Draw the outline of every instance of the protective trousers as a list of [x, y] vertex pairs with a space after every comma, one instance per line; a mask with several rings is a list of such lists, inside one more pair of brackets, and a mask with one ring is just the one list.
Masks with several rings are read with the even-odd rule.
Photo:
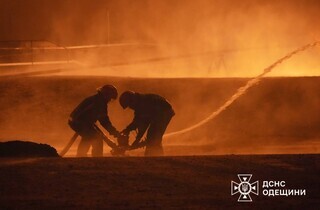
[[154, 120], [150, 123], [149, 128], [147, 133], [146, 144], [145, 156], [162, 156], [164, 153], [162, 143], [163, 136], [167, 127], [171, 120], [173, 116], [174, 115], [169, 114], [165, 114], [160, 116], [159, 116]]
[[93, 125], [88, 125], [80, 124], [69, 122], [70, 127], [81, 136], [81, 139], [79, 145], [78, 144], [77, 155], [79, 157], [86, 157], [91, 146], [92, 148], [92, 156], [95, 157], [99, 157], [103, 156], [103, 140], [94, 128]]

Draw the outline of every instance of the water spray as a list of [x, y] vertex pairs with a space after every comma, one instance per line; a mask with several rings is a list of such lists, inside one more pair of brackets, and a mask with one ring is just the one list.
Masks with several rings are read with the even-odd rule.
[[259, 83], [264, 76], [272, 71], [275, 67], [279, 65], [283, 62], [289, 59], [294, 55], [304, 51], [308, 49], [316, 47], [318, 45], [320, 45], [320, 41], [316, 41], [316, 42], [311, 43], [301, 47], [291, 52], [278, 60], [268, 67], [264, 69], [262, 73], [255, 77], [251, 79], [243, 86], [238, 89], [226, 102], [215, 111], [211, 113], [208, 117], [197, 123], [191, 126], [186, 128], [179, 131], [172, 132], [164, 135], [165, 138], [186, 133], [195, 129], [207, 123], [216, 117], [232, 104], [240, 97], [245, 94], [248, 90], [250, 88], [255, 85]]

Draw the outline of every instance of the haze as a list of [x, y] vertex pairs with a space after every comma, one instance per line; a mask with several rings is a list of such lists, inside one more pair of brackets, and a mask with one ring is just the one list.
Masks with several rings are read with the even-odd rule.
[[[124, 60], [129, 62], [125, 65], [112, 66], [108, 65], [98, 68], [87, 68], [77, 71], [67, 72], [67, 74], [155, 77], [252, 77], [258, 75], [262, 70], [280, 57], [300, 46], [320, 39], [320, 28], [317, 23], [319, 19], [320, 3], [315, 0], [300, 1], [296, 0], [275, 1], [249, 0], [240, 1], [204, 0], [195, 1], [191, 0], [164, 0], [160, 1], [148, 0], [80, 0], [76, 2], [72, 0], [57, 0], [53, 1], [31, 0], [0, 0], [0, 40], [48, 40], [62, 46], [73, 46], [95, 44], [140, 43], [138, 48], [114, 48], [103, 51], [94, 51], [74, 59], [93, 65], [106, 59], [110, 63], [117, 63]], [[270, 76], [314, 76], [319, 75], [319, 58], [320, 52], [319, 47], [303, 53], [295, 58], [277, 68]], [[133, 60], [142, 60], [152, 58], [182, 55], [194, 55], [175, 59], [167, 59], [155, 62], [141, 62], [129, 63]], [[202, 52], [211, 52], [206, 55]]]

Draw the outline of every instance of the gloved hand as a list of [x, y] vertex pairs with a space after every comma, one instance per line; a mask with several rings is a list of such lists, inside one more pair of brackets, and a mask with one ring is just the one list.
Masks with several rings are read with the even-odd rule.
[[127, 135], [120, 134], [117, 139], [118, 143], [118, 146], [121, 147], [128, 148], [129, 146], [129, 136]]
[[120, 135], [128, 136], [130, 132], [129, 130], [125, 129], [124, 130], [120, 132]]

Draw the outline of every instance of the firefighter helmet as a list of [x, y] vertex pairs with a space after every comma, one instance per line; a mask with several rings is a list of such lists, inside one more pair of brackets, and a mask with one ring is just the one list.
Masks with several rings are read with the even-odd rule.
[[112, 85], [105, 85], [97, 89], [98, 93], [101, 93], [105, 98], [112, 99], [116, 99], [118, 97], [118, 93], [116, 87]]
[[126, 91], [122, 93], [119, 100], [120, 101], [120, 105], [121, 105], [123, 109], [125, 109], [129, 106], [133, 104], [135, 95], [136, 95], [136, 93], [132, 91]]

